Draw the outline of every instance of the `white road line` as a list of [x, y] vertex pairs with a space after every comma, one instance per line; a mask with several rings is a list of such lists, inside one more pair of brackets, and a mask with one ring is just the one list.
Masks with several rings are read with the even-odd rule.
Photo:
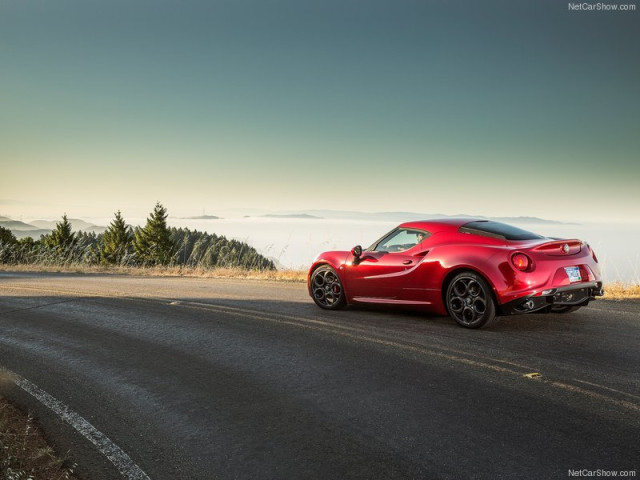
[[8, 375], [14, 382], [18, 386], [38, 400], [55, 413], [63, 420], [69, 424], [84, 437], [97, 447], [99, 451], [111, 461], [125, 479], [132, 480], [151, 480], [148, 476], [127, 454], [96, 428], [72, 409], [43, 390], [28, 380], [15, 373], [0, 367], [0, 371]]

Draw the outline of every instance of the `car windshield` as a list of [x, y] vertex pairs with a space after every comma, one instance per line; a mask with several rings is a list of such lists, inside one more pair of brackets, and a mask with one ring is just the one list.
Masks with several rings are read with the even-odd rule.
[[474, 234], [507, 240], [528, 240], [541, 239], [545, 237], [510, 225], [498, 222], [486, 220], [468, 222], [460, 227], [459, 231], [462, 233]]

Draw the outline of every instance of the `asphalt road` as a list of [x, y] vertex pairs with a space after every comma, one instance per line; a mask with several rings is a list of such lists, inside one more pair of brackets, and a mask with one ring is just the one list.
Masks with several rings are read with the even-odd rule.
[[[640, 456], [640, 302], [598, 301], [571, 315], [532, 315], [503, 318], [493, 329], [476, 331], [461, 329], [450, 319], [409, 312], [356, 308], [338, 312], [323, 312], [312, 303], [303, 285], [235, 280], [62, 274], [0, 273], [0, 366], [28, 380], [86, 420], [117, 447], [151, 479], [310, 478], [423, 478], [428, 479], [571, 478], [568, 471], [639, 471]], [[61, 452], [70, 451], [80, 477], [89, 480], [124, 478], [115, 465], [92, 443], [33, 396], [21, 389], [7, 373], [1, 375], [0, 394], [34, 412], [53, 445]]]

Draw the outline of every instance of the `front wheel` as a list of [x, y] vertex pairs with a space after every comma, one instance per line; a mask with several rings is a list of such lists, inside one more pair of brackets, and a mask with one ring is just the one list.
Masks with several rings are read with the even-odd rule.
[[449, 284], [446, 293], [446, 303], [447, 309], [451, 317], [461, 326], [467, 328], [479, 328], [488, 326], [496, 320], [496, 307], [490, 287], [486, 281], [478, 274], [474, 272], [468, 271], [459, 274], [454, 277]]
[[311, 291], [314, 302], [320, 307], [324, 309], [338, 309], [343, 307], [346, 303], [345, 293], [340, 279], [334, 269], [328, 265], [324, 265], [317, 268], [313, 273], [311, 279]]

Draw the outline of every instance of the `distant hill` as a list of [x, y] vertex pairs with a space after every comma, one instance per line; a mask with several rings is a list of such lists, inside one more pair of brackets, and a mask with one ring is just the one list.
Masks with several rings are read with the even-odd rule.
[[2, 220], [0, 220], [0, 226], [12, 230], [16, 230], [29, 231], [36, 230], [39, 228], [36, 226], [19, 221], [13, 220], [2, 216]]
[[457, 217], [484, 218], [497, 221], [509, 223], [546, 224], [566, 224], [562, 222], [534, 217], [523, 216], [521, 217], [488, 217], [477, 215], [471, 215], [463, 213], [454, 215], [446, 215], [438, 213], [424, 213], [397, 211], [385, 212], [368, 212], [346, 211], [324, 210], [308, 210], [297, 213], [293, 213], [288, 216], [292, 217], [295, 215], [309, 215], [318, 218], [350, 219], [383, 221], [396, 222], [417, 221], [421, 220]]
[[306, 219], [321, 219], [322, 217], [317, 216], [304, 213], [299, 213], [297, 214], [268, 214], [262, 215], [262, 217], [275, 218], [285, 218]]
[[[0, 226], [11, 230], [15, 237], [19, 239], [29, 237], [37, 239], [42, 235], [46, 235], [55, 229], [56, 225], [59, 221], [36, 220], [29, 223], [13, 220], [7, 217], [0, 217]], [[92, 232], [97, 234], [102, 233], [108, 228], [106, 227], [94, 225], [83, 220], [77, 219], [68, 219], [74, 231]]]
[[38, 229], [36, 230], [12, 230], [13, 235], [19, 240], [25, 238], [30, 237], [35, 240], [39, 240], [41, 235], [47, 235], [51, 233], [51, 230], [46, 230]]
[[182, 219], [199, 220], [214, 220], [222, 218], [217, 216], [211, 215], [199, 215], [201, 216], [186, 217], [182, 217]]
[[[97, 226], [80, 219], [73, 219], [71, 218], [67, 220], [71, 223], [73, 231], [91, 231], [103, 229], [105, 231], [106, 227]], [[38, 228], [43, 229], [47, 229], [52, 230], [56, 228], [56, 224], [60, 222], [60, 220], [53, 221], [41, 220], [36, 220], [29, 223]]]
[[382, 212], [337, 211], [335, 210], [307, 210], [299, 213], [314, 216], [321, 218], [344, 219], [399, 222], [412, 221], [447, 217], [446, 215], [438, 214], [430, 214], [411, 212], [400, 211]]
[[536, 217], [529, 217], [523, 216], [521, 217], [492, 217], [491, 219], [507, 223], [515, 223], [538, 224], [566, 224], [566, 222], [562, 222], [558, 221], [543, 219]]
[[56, 221], [36, 220], [31, 222], [31, 225], [33, 225], [38, 228], [45, 229], [53, 230], [55, 227], [57, 222]]

